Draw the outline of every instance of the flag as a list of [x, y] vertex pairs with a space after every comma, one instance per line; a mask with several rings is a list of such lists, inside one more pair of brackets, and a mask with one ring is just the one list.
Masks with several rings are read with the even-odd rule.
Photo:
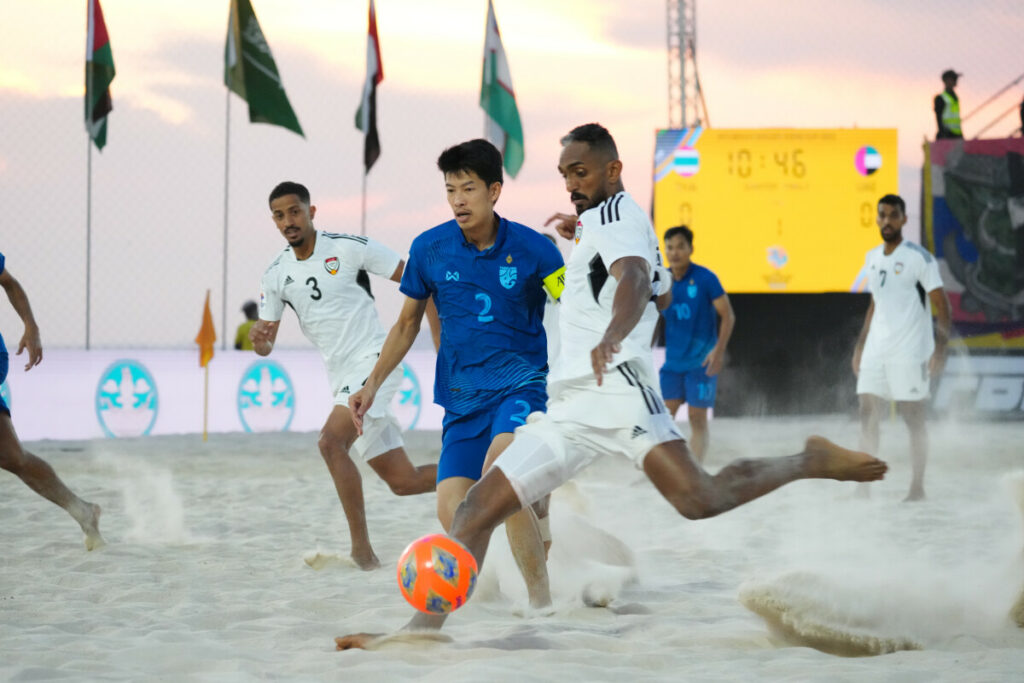
[[361, 102], [356, 114], [355, 121], [356, 127], [365, 133], [364, 152], [364, 170], [367, 174], [380, 155], [380, 147], [376, 121], [376, 87], [384, 78], [376, 20], [374, 1], [370, 0], [369, 7], [366, 70], [366, 75]]
[[289, 102], [268, 44], [263, 34], [249, 0], [231, 0], [229, 23], [225, 52], [225, 85], [248, 103], [250, 121], [256, 123], [267, 123], [284, 127], [304, 137], [304, 133]]
[[517, 107], [508, 63], [493, 9], [493, 3], [489, 0], [485, 41], [482, 85], [479, 105], [485, 110], [486, 136], [502, 152], [505, 170], [514, 178], [524, 162], [524, 137]]
[[85, 124], [88, 134], [98, 149], [102, 150], [106, 143], [107, 125], [107, 116], [112, 110], [112, 101], [110, 91], [110, 85], [115, 76], [115, 68], [108, 35], [99, 0], [88, 0], [87, 40], [85, 72], [86, 89], [85, 98]]
[[200, 367], [206, 367], [214, 355], [214, 344], [217, 338], [210, 306], [210, 290], [207, 291], [201, 327], [195, 339], [200, 348], [199, 363]]

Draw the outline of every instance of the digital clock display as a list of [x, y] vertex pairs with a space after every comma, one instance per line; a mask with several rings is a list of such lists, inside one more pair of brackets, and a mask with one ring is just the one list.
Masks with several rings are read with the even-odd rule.
[[875, 220], [877, 200], [886, 193], [898, 193], [897, 131], [893, 129], [705, 129], [699, 128], [658, 130], [656, 141], [654, 184], [654, 223], [660, 238], [668, 228], [684, 223], [694, 231], [694, 261], [715, 270], [727, 292], [831, 292], [864, 290], [860, 275], [866, 251], [880, 242]]

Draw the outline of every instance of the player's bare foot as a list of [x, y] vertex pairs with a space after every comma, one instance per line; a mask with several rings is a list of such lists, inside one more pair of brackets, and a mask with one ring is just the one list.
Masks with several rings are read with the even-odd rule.
[[362, 571], [371, 571], [381, 567], [380, 561], [372, 550], [362, 552], [352, 551], [351, 558]]
[[820, 436], [813, 436], [807, 439], [804, 452], [809, 456], [808, 466], [812, 477], [828, 478], [840, 481], [874, 481], [882, 479], [888, 468], [886, 463], [868, 454], [843, 448]]
[[916, 486], [911, 488], [908, 494], [904, 499], [903, 502], [913, 502], [925, 500], [926, 496], [923, 487], [918, 487]]
[[68, 511], [79, 524], [85, 536], [84, 542], [87, 550], [91, 551], [105, 545], [105, 542], [100, 533], [98, 526], [99, 518], [102, 512], [100, 506], [92, 503], [83, 503], [79, 506], [74, 506]]
[[384, 634], [356, 633], [358, 634], [351, 634], [335, 638], [336, 650], [341, 651], [351, 649], [370, 649], [375, 642], [381, 638]]

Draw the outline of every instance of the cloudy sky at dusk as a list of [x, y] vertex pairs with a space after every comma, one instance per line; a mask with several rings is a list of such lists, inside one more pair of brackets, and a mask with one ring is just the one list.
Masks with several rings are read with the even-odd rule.
[[[106, 149], [93, 155], [92, 232], [92, 331], [95, 345], [189, 346], [198, 326], [205, 289], [212, 289], [215, 318], [220, 328], [225, 166], [225, 89], [222, 82], [228, 3], [217, 0], [102, 0], [117, 70]], [[945, 0], [796, 0], [782, 4], [746, 0], [698, 1], [698, 66], [713, 127], [886, 127], [900, 130], [900, 189], [917, 215], [922, 139], [935, 133], [930, 100], [941, 87], [939, 73], [949, 66], [965, 73], [959, 88], [965, 114], [1023, 72], [1024, 12], [1011, 0], [963, 4]], [[87, 140], [82, 120], [85, 0], [0, 0], [5, 39], [0, 45], [0, 193], [5, 209], [0, 249], [31, 296], [48, 345], [76, 347], [84, 343], [86, 171]], [[645, 205], [650, 199], [654, 131], [668, 123], [665, 2], [661, 0], [495, 0], [525, 132], [527, 161], [517, 179], [507, 181], [498, 211], [538, 228], [551, 213], [571, 209], [556, 169], [559, 137], [576, 124], [600, 120], [616, 137], [624, 162], [626, 187]], [[277, 181], [293, 178], [310, 186], [322, 229], [359, 233], [362, 137], [352, 124], [364, 77], [367, 3], [363, 0], [252, 0], [306, 139], [278, 127], [248, 124], [243, 101], [231, 99], [228, 290], [228, 328], [238, 324], [242, 300], [255, 296], [260, 274], [284, 242], [269, 219], [265, 196]], [[478, 104], [487, 0], [378, 0], [377, 9], [385, 78], [377, 93], [382, 155], [368, 179], [368, 234], [404, 254], [415, 234], [450, 217], [435, 159], [444, 147], [482, 134], [484, 118]], [[1021, 99], [1021, 84], [964, 124], [967, 136]], [[384, 282], [376, 288], [389, 326], [400, 297]], [[10, 344], [20, 329], [9, 307], [1, 308], [0, 324]], [[985, 135], [1002, 137], [1020, 124], [1012, 114]], [[302, 345], [296, 324], [285, 324], [281, 341]]]

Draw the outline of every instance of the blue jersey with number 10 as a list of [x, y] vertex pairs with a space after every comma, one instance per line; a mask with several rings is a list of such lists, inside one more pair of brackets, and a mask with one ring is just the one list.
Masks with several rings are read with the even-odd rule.
[[400, 286], [401, 293], [420, 301], [433, 295], [441, 322], [441, 342], [435, 376], [434, 401], [452, 413], [464, 415], [492, 405], [510, 392], [531, 383], [544, 384], [547, 372], [546, 338], [542, 322], [546, 298], [545, 287], [557, 298], [564, 280], [564, 262], [558, 249], [543, 235], [523, 225], [500, 218], [494, 245], [482, 251], [467, 240], [454, 219], [422, 233], [414, 240]]
[[713, 302], [725, 293], [716, 275], [705, 267], [692, 263], [683, 277], [672, 282], [672, 304], [661, 313], [665, 320], [666, 354], [664, 368], [672, 372], [683, 372], [700, 367], [707, 355], [714, 347], [718, 339], [717, 313]]

